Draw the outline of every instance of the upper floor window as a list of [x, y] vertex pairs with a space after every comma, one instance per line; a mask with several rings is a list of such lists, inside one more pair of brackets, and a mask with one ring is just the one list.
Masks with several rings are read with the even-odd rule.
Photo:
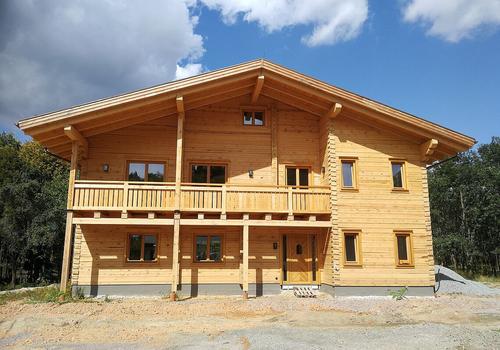
[[289, 186], [309, 186], [309, 173], [310, 169], [307, 167], [286, 167], [286, 185]]
[[264, 112], [262, 111], [243, 111], [243, 124], [246, 125], [251, 126], [249, 125], [258, 126], [264, 126]]
[[157, 236], [152, 234], [130, 234], [128, 237], [128, 244], [127, 261], [150, 262], [156, 261], [157, 257]]
[[165, 164], [157, 162], [128, 162], [128, 181], [136, 181], [159, 182], [163, 182], [165, 177]]
[[205, 183], [224, 184], [226, 181], [226, 165], [222, 164], [191, 164], [191, 181], [194, 183]]
[[391, 161], [392, 176], [393, 186], [394, 189], [406, 189], [406, 169], [405, 162], [403, 161]]
[[358, 184], [357, 183], [357, 168], [356, 159], [352, 158], [341, 159], [341, 183], [343, 189], [356, 189]]

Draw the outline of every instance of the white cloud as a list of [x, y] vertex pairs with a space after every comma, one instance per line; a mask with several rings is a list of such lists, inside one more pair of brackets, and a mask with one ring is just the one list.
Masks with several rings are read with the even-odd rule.
[[500, 26], [500, 0], [410, 0], [403, 9], [404, 20], [408, 22], [415, 23], [419, 22], [428, 27], [427, 34], [439, 37], [450, 42], [457, 42], [463, 39], [472, 37], [477, 30], [487, 27], [493, 27]]
[[368, 15], [368, 0], [278, 0], [274, 1], [258, 0], [199, 0], [210, 9], [218, 10], [226, 24], [235, 24], [241, 15], [246, 22], [256, 22], [268, 32], [272, 32], [299, 25], [312, 26], [312, 32], [303, 37], [302, 41], [309, 46], [327, 45], [352, 39], [359, 35]]
[[136, 1], [108, 0], [65, 1], [47, 0], [43, 1], [15, 1], [3, 3], [0, 15], [0, 126], [12, 128], [14, 122], [20, 118], [156, 84], [178, 78], [179, 74], [195, 74], [201, 70], [201, 65], [193, 63], [203, 55], [203, 38], [195, 33], [198, 18], [190, 12], [191, 2], [180, 0], [151, 0], [146, 4]]
[[176, 80], [185, 78], [193, 76], [199, 74], [203, 72], [203, 68], [201, 64], [195, 63], [189, 63], [183, 66], [177, 65], [176, 69], [175, 78]]

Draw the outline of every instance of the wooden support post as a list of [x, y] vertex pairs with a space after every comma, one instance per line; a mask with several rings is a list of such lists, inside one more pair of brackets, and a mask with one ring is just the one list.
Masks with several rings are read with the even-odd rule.
[[125, 182], [123, 186], [123, 199], [121, 217], [122, 219], [126, 219], [128, 216], [127, 212], [128, 208], [128, 182]]
[[221, 204], [221, 214], [220, 219], [222, 220], [226, 220], [227, 218], [227, 188], [225, 184], [223, 185], [222, 185]]
[[288, 187], [287, 199], [288, 213], [288, 218], [286, 218], [290, 221], [294, 220], [293, 203], [293, 192], [292, 187]]
[[178, 113], [177, 136], [176, 157], [175, 180], [175, 210], [178, 211], [180, 210], [181, 182], [182, 178], [182, 166], [183, 144], [183, 129], [185, 116], [184, 109], [183, 97], [181, 96], [176, 98]]
[[67, 218], [66, 223], [64, 246], [63, 255], [61, 276], [60, 289], [62, 292], [66, 292], [68, 282], [71, 253], [73, 226], [73, 212], [72, 210], [73, 206], [74, 188], [78, 163], [78, 143], [75, 141], [72, 142], [72, 150], [68, 186]]
[[172, 282], [171, 287], [170, 300], [175, 301], [177, 297], [177, 292], [179, 281], [179, 272], [180, 268], [179, 261], [179, 256], [180, 226], [180, 213], [174, 213], [174, 230], [173, 237], [172, 260]]
[[[242, 263], [243, 271], [243, 281], [242, 285], [243, 289], [243, 298], [248, 300], [249, 282], [249, 225], [245, 222], [243, 226], [243, 265]], [[243, 217], [244, 221], [248, 221], [249, 216], [246, 213]]]
[[271, 166], [272, 174], [276, 182], [276, 185], [279, 185], [279, 174], [278, 151], [278, 112], [274, 103], [271, 108], [271, 153], [272, 157], [271, 162]]
[[252, 94], [251, 103], [254, 104], [256, 103], [258, 99], [264, 83], [264, 77], [265, 76], [261, 75], [257, 77], [257, 81], [253, 92]]
[[70, 125], [65, 127], [64, 128], [64, 132], [73, 142], [77, 142], [77, 144], [81, 147], [82, 151], [82, 158], [86, 158], [88, 154], [88, 142], [83, 136], [74, 126]]

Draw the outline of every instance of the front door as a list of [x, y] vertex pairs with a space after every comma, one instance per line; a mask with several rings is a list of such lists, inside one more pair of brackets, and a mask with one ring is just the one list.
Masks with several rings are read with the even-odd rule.
[[287, 236], [287, 255], [286, 259], [287, 269], [287, 284], [312, 284], [312, 250], [310, 244], [310, 235], [304, 234], [291, 234]]

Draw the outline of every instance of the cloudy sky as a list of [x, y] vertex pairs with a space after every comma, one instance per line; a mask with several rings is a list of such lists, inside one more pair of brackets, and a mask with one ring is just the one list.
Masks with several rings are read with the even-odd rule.
[[339, 86], [468, 134], [483, 142], [489, 142], [492, 135], [500, 136], [500, 0], [406, 0], [386, 1], [364, 0], [155, 0], [144, 1], [108, 0], [2, 0], [0, 4], [0, 130], [13, 132], [22, 137], [13, 124], [21, 118], [51, 111], [262, 57]]

